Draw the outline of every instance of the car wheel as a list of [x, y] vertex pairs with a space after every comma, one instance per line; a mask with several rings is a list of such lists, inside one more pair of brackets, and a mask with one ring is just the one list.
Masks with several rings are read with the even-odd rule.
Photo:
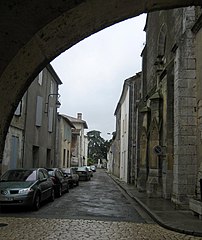
[[36, 193], [33, 204], [33, 210], [35, 211], [39, 210], [40, 206], [40, 200], [41, 202], [40, 194], [38, 193]]
[[52, 203], [55, 199], [55, 192], [53, 188], [52, 187], [51, 193], [50, 200]]
[[61, 197], [62, 195], [62, 189], [61, 185], [60, 185], [57, 192], [57, 197]]

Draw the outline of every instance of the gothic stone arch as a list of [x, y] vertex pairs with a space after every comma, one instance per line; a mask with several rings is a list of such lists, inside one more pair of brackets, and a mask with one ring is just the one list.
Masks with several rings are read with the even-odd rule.
[[157, 154], [154, 153], [154, 147], [158, 145], [159, 145], [159, 124], [155, 117], [154, 117], [152, 121], [151, 122], [149, 134], [148, 152], [149, 172], [147, 182], [147, 195], [150, 197], [157, 197], [161, 196], [161, 191], [158, 190], [162, 187], [160, 187], [159, 177], [158, 160], [159, 160]]
[[147, 167], [147, 154], [148, 142], [147, 131], [145, 127], [142, 127], [140, 139], [140, 157], [139, 168], [137, 180], [137, 189], [140, 191], [145, 191], [146, 189], [146, 183], [148, 174]]

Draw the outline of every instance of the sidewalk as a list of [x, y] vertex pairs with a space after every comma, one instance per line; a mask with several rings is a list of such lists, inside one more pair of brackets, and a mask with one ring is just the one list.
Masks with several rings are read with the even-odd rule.
[[110, 174], [109, 175], [120, 187], [126, 191], [128, 195], [141, 205], [153, 219], [155, 221], [160, 225], [165, 228], [178, 232], [190, 235], [198, 236], [202, 237], [202, 220], [195, 216], [193, 216], [192, 212], [188, 210], [176, 210], [174, 206], [171, 201], [160, 198], [148, 198], [145, 193], [137, 191], [133, 185], [130, 185], [124, 182]]

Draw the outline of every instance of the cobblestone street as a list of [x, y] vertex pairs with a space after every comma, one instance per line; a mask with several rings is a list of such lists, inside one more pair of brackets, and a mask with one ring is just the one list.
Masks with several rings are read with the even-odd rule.
[[0, 213], [0, 240], [17, 240], [21, 239], [26, 240], [78, 240], [130, 240], [139, 239], [158, 240], [167, 239], [171, 240], [176, 239], [202, 239], [202, 238], [179, 233], [162, 228], [151, 219], [137, 203], [124, 193], [108, 175], [105, 171], [100, 170], [95, 173], [93, 178], [89, 182], [81, 181], [78, 187], [71, 189], [69, 193], [65, 194], [60, 198], [56, 198], [54, 202], [44, 204], [38, 211], [33, 211], [15, 208], [10, 208]]
[[5, 223], [9, 225], [0, 228], [0, 240], [17, 240], [21, 239], [26, 240], [53, 240], [64, 240], [68, 239], [81, 240], [87, 239], [92, 240], [96, 239], [103, 240], [121, 240], [125, 239], [129, 240], [140, 239], [158, 240], [167, 239], [171, 240], [176, 239], [202, 239], [202, 238], [190, 236], [170, 231], [163, 228], [155, 224], [142, 224], [126, 222], [119, 222], [88, 220], [83, 220], [55, 219], [49, 220], [51, 219], [17, 218], [0, 218], [0, 223]]

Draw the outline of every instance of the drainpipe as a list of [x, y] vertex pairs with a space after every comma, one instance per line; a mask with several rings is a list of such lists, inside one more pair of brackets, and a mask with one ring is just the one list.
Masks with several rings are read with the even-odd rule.
[[[25, 135], [26, 131], [27, 119], [28, 103], [28, 96], [29, 88], [26, 92], [25, 107], [25, 114], [24, 127], [22, 137], [23, 146], [22, 149], [22, 164], [21, 162], [22, 168], [24, 167], [25, 147], [25, 141], [26, 143]], [[23, 110], [23, 105], [22, 108]]]

